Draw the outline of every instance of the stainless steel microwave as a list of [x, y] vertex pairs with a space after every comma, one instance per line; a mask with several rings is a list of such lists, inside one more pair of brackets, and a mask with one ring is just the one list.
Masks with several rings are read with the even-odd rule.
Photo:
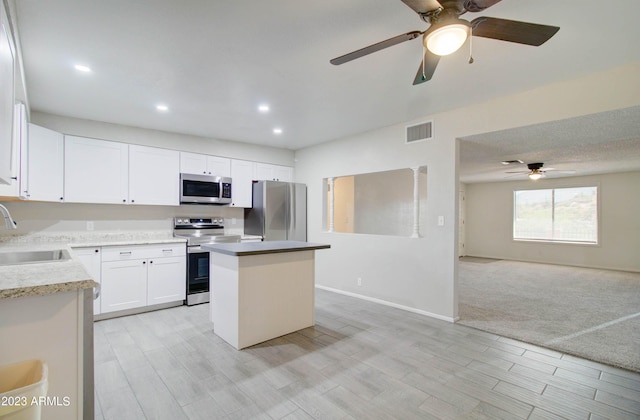
[[227, 204], [231, 203], [231, 187], [232, 179], [228, 177], [213, 176], [182, 173], [180, 175], [180, 203], [185, 204]]

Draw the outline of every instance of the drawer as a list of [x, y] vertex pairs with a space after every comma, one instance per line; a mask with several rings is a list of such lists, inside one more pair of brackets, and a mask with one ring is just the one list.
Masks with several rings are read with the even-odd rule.
[[140, 245], [116, 246], [102, 247], [102, 261], [120, 261], [138, 259], [143, 259], [169, 257], [182, 256], [186, 255], [186, 247], [185, 243], [168, 243], [166, 244]]

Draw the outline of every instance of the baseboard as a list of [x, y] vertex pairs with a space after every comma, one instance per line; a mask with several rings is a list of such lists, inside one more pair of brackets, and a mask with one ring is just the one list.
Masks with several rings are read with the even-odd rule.
[[141, 313], [164, 309], [180, 306], [184, 305], [184, 301], [175, 301], [171, 302], [146, 306], [130, 309], [118, 311], [103, 313], [92, 316], [94, 321], [99, 321], [119, 317], [139, 314]]
[[414, 308], [388, 301], [342, 290], [316, 284], [315, 287], [319, 289], [356, 298], [392, 307], [414, 313], [449, 322], [453, 323], [458, 321], [459, 317], [452, 318], [432, 313]]
[[552, 262], [544, 260], [530, 259], [521, 258], [517, 259], [510, 257], [487, 256], [475, 254], [471, 256], [468, 252], [465, 256], [470, 256], [482, 258], [503, 260], [506, 261], [510, 261], [530, 263], [546, 264], [551, 265], [557, 265], [580, 268], [595, 269], [613, 271], [617, 271], [637, 273], [640, 272], [640, 270], [633, 268], [627, 268], [613, 267], [597, 265], [577, 264], [558, 262]]

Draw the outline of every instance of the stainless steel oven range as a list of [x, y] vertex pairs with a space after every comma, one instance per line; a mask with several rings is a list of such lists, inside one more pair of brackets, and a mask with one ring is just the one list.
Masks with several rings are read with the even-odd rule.
[[175, 237], [187, 239], [187, 267], [186, 290], [186, 305], [193, 305], [210, 301], [210, 290], [209, 285], [211, 280], [209, 273], [209, 252], [201, 250], [201, 244], [240, 242], [241, 235], [224, 235], [224, 219], [219, 217], [205, 218], [175, 217], [174, 222], [174, 229], [173, 233]]

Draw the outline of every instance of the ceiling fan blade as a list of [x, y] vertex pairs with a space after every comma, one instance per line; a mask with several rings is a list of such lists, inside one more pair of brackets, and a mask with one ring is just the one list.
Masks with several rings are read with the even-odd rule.
[[502, 0], [465, 0], [464, 5], [465, 10], [472, 12], [479, 12], [485, 10], [490, 7], [501, 1]]
[[507, 171], [504, 173], [513, 174], [527, 174], [531, 172], [532, 171]]
[[380, 42], [363, 48], [330, 60], [330, 64], [339, 65], [378, 51], [395, 45], [400, 43], [414, 39], [423, 34], [421, 31], [412, 31]]
[[[421, 84], [431, 79], [435, 71], [439, 61], [440, 56], [433, 54], [429, 50], [425, 49], [425, 53], [423, 59], [418, 70], [414, 79], [413, 85]], [[423, 62], [424, 64], [424, 70], [423, 67]]]
[[402, 0], [402, 2], [412, 9], [421, 16], [428, 13], [442, 8], [441, 4], [436, 0]]
[[535, 46], [540, 46], [558, 32], [559, 27], [496, 18], [488, 17], [480, 17], [475, 19], [471, 23], [473, 36], [476, 36], [500, 40]]

